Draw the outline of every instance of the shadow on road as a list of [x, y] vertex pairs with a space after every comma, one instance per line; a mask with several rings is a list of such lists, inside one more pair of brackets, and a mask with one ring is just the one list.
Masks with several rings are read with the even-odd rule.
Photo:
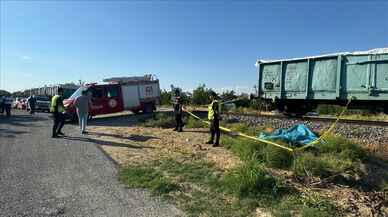
[[117, 134], [102, 133], [96, 132], [90, 132], [89, 135], [103, 136], [107, 137], [111, 137], [119, 139], [125, 139], [140, 142], [145, 142], [151, 139], [160, 139], [160, 138], [152, 136], [135, 135], [125, 136], [124, 136]]
[[0, 124], [11, 125], [16, 126], [29, 127], [34, 126], [33, 123], [41, 121], [47, 120], [50, 118], [38, 115], [34, 115], [22, 114], [17, 113], [8, 117], [4, 115], [0, 115]]
[[124, 127], [136, 125], [136, 124], [145, 120], [152, 117], [152, 114], [126, 114], [124, 115], [120, 115], [105, 117], [97, 117], [88, 122], [91, 127], [92, 126], [97, 126], [116, 127]]
[[64, 136], [63, 139], [75, 141], [79, 141], [92, 143], [100, 145], [110, 146], [117, 147], [124, 147], [136, 149], [150, 148], [154, 148], [153, 147], [147, 146], [143, 146], [130, 144], [118, 142], [102, 140], [86, 137], [76, 137]]
[[10, 138], [14, 138], [19, 135], [23, 134], [27, 134], [29, 132], [25, 131], [19, 131], [15, 130], [5, 129], [0, 128], [0, 139], [1, 137]]

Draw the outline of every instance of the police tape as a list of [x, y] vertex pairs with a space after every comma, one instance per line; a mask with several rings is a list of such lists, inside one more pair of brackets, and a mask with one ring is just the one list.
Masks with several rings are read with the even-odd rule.
[[[251, 136], [248, 135], [243, 133], [231, 130], [231, 129], [220, 126], [220, 130], [230, 133], [233, 135], [241, 136], [242, 137], [267, 144], [286, 150], [292, 153], [298, 151], [300, 151], [317, 144], [327, 136], [334, 129], [341, 118], [348, 109], [349, 106], [352, 100], [352, 97], [347, 103], [345, 107], [342, 111], [337, 117], [333, 124], [318, 138], [311, 142], [301, 147], [297, 148], [290, 148], [272, 141], [266, 140]], [[210, 122], [202, 119], [196, 115], [189, 111], [185, 109], [182, 110], [184, 111], [196, 119], [200, 120], [200, 121], [209, 125], [210, 125]]]
[[[239, 132], [234, 131], [230, 129], [220, 126], [220, 130], [231, 133], [234, 133], [234, 135], [240, 136], [245, 138], [268, 144], [284, 149], [290, 152], [291, 152], [295, 151], [293, 149], [276, 143], [271, 141], [261, 139], [256, 137], [250, 136], [246, 134]], [[187, 113], [193, 117], [209, 125], [210, 125], [210, 122], [204, 120], [192, 113], [186, 110], [183, 110]]]
[[337, 124], [341, 119], [341, 118], [345, 113], [348, 109], [351, 102], [353, 98], [352, 96], [348, 101], [345, 107], [339, 115], [337, 115], [336, 119], [333, 123], [327, 130], [323, 132], [321, 136], [315, 140], [301, 147], [294, 149], [297, 151], [299, 151], [315, 145], [325, 138], [328, 135], [334, 130]]

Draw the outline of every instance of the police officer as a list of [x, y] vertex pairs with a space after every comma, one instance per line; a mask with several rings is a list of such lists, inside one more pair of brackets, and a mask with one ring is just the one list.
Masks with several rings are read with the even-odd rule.
[[52, 97], [51, 101], [50, 110], [53, 114], [53, 118], [54, 122], [52, 130], [52, 138], [58, 138], [58, 135], [64, 136], [64, 135], [61, 130], [64, 125], [65, 120], [64, 111], [63, 99], [62, 96], [63, 92], [62, 88], [59, 88], [58, 90], [58, 94]]
[[6, 114], [8, 117], [11, 116], [11, 111], [13, 99], [11, 96], [11, 95], [8, 94], [3, 100], [3, 106], [6, 112]]
[[181, 96], [177, 96], [173, 107], [174, 107], [174, 111], [176, 123], [176, 128], [175, 126], [174, 131], [182, 132], [183, 130], [183, 124], [182, 117], [183, 113], [182, 106], [182, 101], [180, 97]]
[[36, 99], [35, 95], [31, 95], [33, 96], [30, 96], [27, 100], [30, 111], [30, 114], [34, 114], [35, 113], [36, 103]]
[[[215, 147], [219, 146], [220, 134], [220, 128], [219, 123], [221, 118], [220, 115], [220, 106], [218, 100], [216, 100], [217, 96], [218, 95], [214, 92], [212, 92], [210, 96], [211, 103], [208, 107], [208, 118], [210, 122], [210, 129], [211, 137], [207, 144], [213, 144], [213, 147]], [[215, 138], [215, 142], [214, 140]]]

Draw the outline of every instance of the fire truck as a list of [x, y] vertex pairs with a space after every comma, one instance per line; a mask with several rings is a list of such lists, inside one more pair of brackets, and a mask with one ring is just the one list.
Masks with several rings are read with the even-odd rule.
[[82, 94], [82, 90], [86, 90], [91, 100], [91, 104], [89, 110], [89, 114], [90, 118], [97, 115], [108, 114], [120, 112], [127, 110], [137, 113], [141, 111], [144, 113], [151, 113], [156, 110], [156, 106], [160, 103], [160, 89], [159, 80], [152, 75], [144, 75], [146, 76], [130, 77], [117, 77], [102, 80], [106, 83], [99, 84], [95, 83], [83, 85], [77, 90], [68, 99], [64, 100], [66, 118], [75, 120], [77, 117], [74, 105], [75, 99]]

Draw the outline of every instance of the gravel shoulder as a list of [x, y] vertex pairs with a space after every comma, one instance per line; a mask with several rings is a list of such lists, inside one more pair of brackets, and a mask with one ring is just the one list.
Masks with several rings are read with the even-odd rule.
[[64, 130], [67, 137], [59, 139], [50, 139], [51, 120], [47, 114], [37, 114], [33, 116], [17, 112], [14, 116], [8, 119], [0, 115], [0, 210], [1, 216], [156, 216], [185, 216], [182, 212], [173, 206], [151, 197], [146, 191], [134, 189], [126, 189], [117, 179], [118, 169], [114, 163], [97, 147], [104, 142], [97, 139], [93, 139], [88, 136], [80, 136], [77, 127], [73, 125], [65, 125]]

